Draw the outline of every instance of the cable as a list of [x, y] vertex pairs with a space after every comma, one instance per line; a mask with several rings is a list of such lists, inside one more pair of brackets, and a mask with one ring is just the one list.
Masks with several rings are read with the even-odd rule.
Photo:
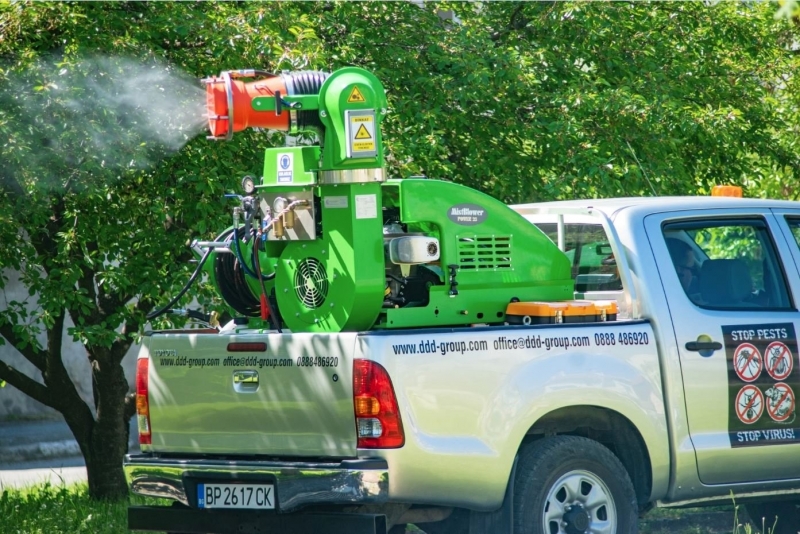
[[146, 316], [147, 320], [151, 320], [160, 316], [169, 311], [172, 307], [188, 290], [197, 278], [202, 270], [204, 264], [210, 256], [214, 249], [209, 248], [201, 258], [195, 270], [188, 281], [175, 297], [166, 305], [162, 308], [151, 313]]
[[[260, 280], [262, 276], [266, 280], [270, 280], [275, 277], [275, 272], [265, 275], [254, 265], [248, 266], [245, 262], [240, 248], [238, 232], [239, 228], [234, 226], [233, 236], [234, 250], [236, 257], [240, 263], [246, 275], [247, 275]], [[257, 241], [253, 247], [255, 251], [257, 247]]]
[[[268, 318], [271, 324], [276, 328], [279, 333], [282, 333], [282, 331], [278, 317], [276, 316], [266, 293], [266, 289], [263, 276], [260, 267], [260, 263], [258, 251], [258, 243], [260, 235], [257, 234], [253, 249], [253, 253], [255, 268], [259, 275], [259, 279], [261, 290], [261, 306], [264, 307], [265, 305], [268, 312]], [[274, 277], [275, 273], [273, 271], [272, 276]], [[262, 313], [262, 319], [264, 318]]]

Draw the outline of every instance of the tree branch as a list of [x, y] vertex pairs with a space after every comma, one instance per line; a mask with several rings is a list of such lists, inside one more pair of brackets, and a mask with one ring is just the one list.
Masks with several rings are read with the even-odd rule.
[[[123, 337], [117, 340], [112, 344], [111, 351], [111, 357], [113, 362], [118, 363], [125, 357], [133, 342], [131, 338], [131, 334], [138, 331], [142, 323], [134, 317], [127, 319], [124, 324], [121, 333]], [[152, 301], [146, 297], [138, 301], [134, 307], [136, 311], [143, 315], [147, 313], [152, 306]]]
[[65, 316], [64, 310], [62, 308], [59, 314], [55, 317], [53, 326], [47, 329], [47, 359], [56, 358], [61, 359], [63, 340], [63, 331]]
[[46, 367], [46, 357], [44, 351], [37, 351], [33, 346], [29, 344], [23, 348], [20, 348], [22, 341], [13, 330], [12, 324], [2, 324], [0, 327], [0, 334], [18, 351], [31, 363], [40, 371], [44, 371]]
[[29, 377], [0, 360], [0, 378], [26, 395], [49, 407], [57, 409], [53, 400], [47, 387]]

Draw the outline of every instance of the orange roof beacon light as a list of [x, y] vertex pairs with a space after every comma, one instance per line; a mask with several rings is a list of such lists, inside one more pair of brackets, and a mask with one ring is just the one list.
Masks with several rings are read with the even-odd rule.
[[730, 197], [743, 198], [743, 192], [742, 187], [738, 186], [728, 185], [717, 185], [712, 188], [711, 196], [719, 196]]

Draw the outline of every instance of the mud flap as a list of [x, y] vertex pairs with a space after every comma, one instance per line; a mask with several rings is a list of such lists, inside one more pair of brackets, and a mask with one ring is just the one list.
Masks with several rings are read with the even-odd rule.
[[498, 510], [491, 512], [483, 512], [471, 511], [470, 515], [469, 530], [469, 534], [513, 534], [513, 513], [514, 487], [517, 463], [518, 457], [515, 457], [504, 498], [503, 504]]

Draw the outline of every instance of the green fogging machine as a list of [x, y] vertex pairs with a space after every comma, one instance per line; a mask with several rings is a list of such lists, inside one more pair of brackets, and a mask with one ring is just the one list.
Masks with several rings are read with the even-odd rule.
[[254, 70], [227, 71], [206, 80], [209, 139], [231, 139], [235, 132], [250, 128], [316, 133], [320, 144], [266, 149], [262, 179], [243, 178], [239, 205], [233, 210], [233, 225], [212, 241], [194, 243], [204, 253], [195, 275], [204, 269], [240, 324], [253, 328], [287, 328], [293, 332], [329, 332], [504, 323], [509, 302], [566, 300], [574, 297], [569, 260], [542, 232], [504, 204], [476, 190], [450, 182], [423, 178], [387, 179], [380, 125], [387, 113], [387, 98], [381, 82], [367, 70], [349, 67], [331, 73], [308, 71], [275, 74]]

